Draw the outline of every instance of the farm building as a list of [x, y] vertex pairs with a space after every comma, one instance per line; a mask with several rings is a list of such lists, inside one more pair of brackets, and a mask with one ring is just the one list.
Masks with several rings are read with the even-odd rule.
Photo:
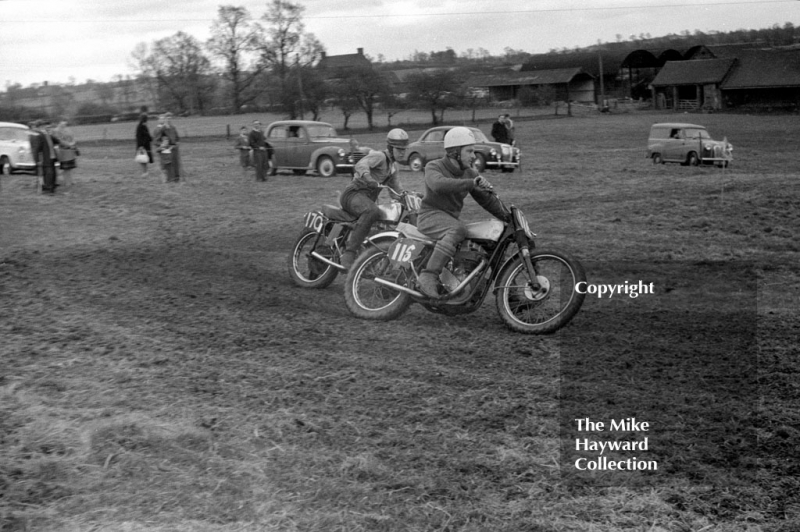
[[651, 84], [655, 108], [681, 110], [740, 108], [797, 110], [800, 106], [800, 49], [793, 47], [773, 49], [730, 47], [696, 47], [687, 52], [688, 61], [668, 61]]
[[486, 88], [495, 99], [504, 100], [517, 98], [522, 88], [526, 87], [534, 91], [546, 87], [551, 87], [555, 89], [555, 97], [560, 100], [594, 103], [596, 90], [593, 76], [584, 72], [579, 66], [574, 68], [521, 72], [507, 71], [507, 72], [476, 76], [469, 80], [468, 85], [473, 88]]
[[714, 109], [722, 109], [722, 97], [721, 86], [733, 68], [736, 59], [701, 59], [685, 61], [668, 61], [659, 72], [651, 84], [653, 101], [656, 108], [660, 109], [693, 110], [701, 108]]
[[683, 54], [673, 49], [652, 51], [646, 50], [605, 50], [594, 52], [577, 52], [535, 55], [514, 74], [507, 73], [495, 75], [493, 80], [488, 76], [470, 81], [471, 86], [481, 86], [490, 90], [493, 94], [502, 99], [514, 98], [522, 86], [541, 86], [547, 84], [553, 85], [559, 99], [569, 99], [573, 101], [599, 103], [602, 97], [611, 98], [650, 98], [649, 84], [667, 61], [683, 59]]
[[345, 69], [360, 67], [372, 68], [372, 63], [364, 54], [363, 48], [357, 48], [357, 52], [354, 54], [328, 55], [322, 51], [322, 56], [317, 66], [318, 70], [326, 71], [332, 75]]

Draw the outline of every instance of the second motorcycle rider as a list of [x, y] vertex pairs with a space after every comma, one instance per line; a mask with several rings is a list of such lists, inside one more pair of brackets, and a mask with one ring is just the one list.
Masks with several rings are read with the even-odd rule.
[[343, 209], [358, 218], [345, 246], [346, 250], [341, 257], [341, 265], [349, 270], [354, 261], [360, 246], [374, 223], [380, 218], [381, 214], [376, 202], [383, 186], [391, 186], [390, 194], [393, 199], [399, 200], [402, 189], [399, 181], [397, 160], [402, 158], [408, 143], [408, 135], [403, 129], [394, 128], [387, 135], [387, 148], [383, 151], [373, 150], [355, 164], [353, 179], [340, 196], [340, 203]]

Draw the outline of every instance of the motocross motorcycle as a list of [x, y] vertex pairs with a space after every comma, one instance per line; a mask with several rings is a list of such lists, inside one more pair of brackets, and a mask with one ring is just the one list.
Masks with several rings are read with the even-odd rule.
[[585, 295], [576, 291], [576, 284], [586, 280], [584, 269], [578, 261], [565, 252], [553, 249], [536, 249], [533, 234], [522, 211], [516, 207], [503, 205], [508, 221], [492, 220], [467, 224], [467, 235], [439, 278], [441, 285], [438, 298], [427, 298], [418, 288], [418, 278], [433, 251], [435, 242], [409, 224], [399, 223], [388, 246], [367, 248], [358, 257], [348, 273], [345, 285], [345, 301], [350, 312], [358, 318], [373, 320], [391, 320], [400, 316], [415, 302], [432, 312], [453, 316], [475, 312], [490, 293], [494, 291], [497, 310], [506, 326], [516, 332], [528, 334], [548, 334], [565, 327], [581, 308]]
[[[345, 244], [358, 219], [340, 207], [332, 205], [324, 205], [318, 209], [305, 214], [303, 229], [293, 245], [288, 260], [288, 271], [294, 283], [300, 287], [321, 289], [330, 285], [340, 272], [344, 273], [345, 269], [340, 263], [341, 256], [345, 249]], [[387, 186], [381, 186], [400, 196], [400, 200], [378, 205], [382, 215], [363, 244], [370, 249], [376, 249], [382, 245], [388, 245], [395, 237], [386, 231], [393, 229], [401, 222], [414, 224], [422, 200], [416, 193], [405, 191], [399, 194]]]

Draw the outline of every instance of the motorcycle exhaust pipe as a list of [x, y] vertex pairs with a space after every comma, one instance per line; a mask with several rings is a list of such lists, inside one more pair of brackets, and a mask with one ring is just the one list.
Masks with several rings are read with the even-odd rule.
[[[460, 293], [469, 283], [473, 278], [481, 273], [484, 269], [486, 264], [486, 260], [482, 260], [478, 267], [451, 292], [436, 300], [439, 301], [445, 301], [454, 297]], [[375, 278], [374, 281], [378, 284], [406, 293], [418, 298], [431, 299], [419, 292], [398, 284], [379, 278]]]
[[311, 251], [311, 256], [318, 260], [327, 264], [341, 271], [347, 271], [342, 265], [335, 262], [327, 258], [322, 256], [315, 251]]
[[396, 284], [386, 280], [379, 278], [374, 278], [374, 281], [378, 284], [406, 293], [415, 297], [422, 298], [426, 297], [421, 293], [401, 285]]

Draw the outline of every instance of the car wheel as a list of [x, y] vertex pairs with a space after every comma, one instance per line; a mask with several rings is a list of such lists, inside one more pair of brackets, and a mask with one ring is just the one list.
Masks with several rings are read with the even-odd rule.
[[663, 156], [659, 153], [654, 153], [652, 157], [653, 164], [664, 164]]
[[486, 161], [484, 155], [479, 153], [475, 153], [475, 159], [473, 164], [473, 168], [479, 172], [484, 172], [486, 168]]
[[696, 152], [690, 152], [687, 157], [687, 164], [691, 166], [697, 166], [700, 164], [700, 160]]
[[336, 175], [336, 167], [333, 160], [327, 156], [323, 156], [318, 159], [316, 168], [318, 173], [323, 177], [331, 177]]
[[411, 170], [415, 172], [421, 172], [424, 168], [424, 161], [422, 157], [417, 153], [412, 153], [408, 160], [408, 164]]

